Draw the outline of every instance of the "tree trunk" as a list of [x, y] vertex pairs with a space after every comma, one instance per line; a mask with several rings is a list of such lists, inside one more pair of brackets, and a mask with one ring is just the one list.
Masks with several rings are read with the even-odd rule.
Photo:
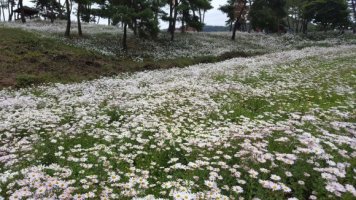
[[178, 0], [175, 0], [174, 13], [173, 21], [171, 29], [171, 41], [174, 41], [175, 32], [176, 24], [177, 16], [178, 12], [177, 8], [178, 4]]
[[172, 1], [170, 4], [170, 10], [169, 19], [169, 23], [168, 32], [171, 32], [172, 28], [173, 20], [173, 11], [174, 5], [173, 4], [173, 0]]
[[184, 28], [185, 24], [184, 26], [184, 20], [182, 18], [182, 22], [181, 33], [185, 33], [185, 26]]
[[173, 11], [174, 9], [174, 14], [173, 18], [170, 33], [171, 31], [171, 41], [175, 40], [174, 39], [174, 35], [176, 30], [176, 25], [178, 13], [178, 0], [175, 0], [174, 2], [174, 6]]
[[3, 16], [3, 21], [6, 21], [5, 17], [5, 13], [3, 5], [1, 3], [1, 7]]
[[291, 27], [289, 17], [287, 17], [287, 21], [288, 29], [291, 30]]
[[[62, 18], [63, 12], [62, 7], [60, 7], [59, 11], [59, 15], [61, 19]], [[59, 6], [63, 5], [61, 4], [61, 0], [58, 0], [58, 1]]]
[[240, 23], [239, 20], [236, 20], [234, 24], [233, 31], [232, 30], [232, 35], [231, 39], [234, 40], [236, 39], [236, 32], [239, 27], [240, 27]]
[[81, 3], [78, 3], [77, 13], [77, 17], [78, 29], [78, 35], [81, 36], [82, 36], [82, 32], [81, 21], [80, 17], [81, 7], [82, 7]]
[[205, 23], [205, 18], [206, 10], [204, 10], [203, 15], [203, 23]]
[[123, 46], [123, 50], [126, 51], [127, 51], [127, 23], [124, 23], [124, 32], [122, 44]]
[[299, 33], [299, 23], [300, 19], [296, 20], [296, 23], [297, 21], [295, 29], [296, 33]]
[[14, 0], [11, 0], [8, 5], [8, 9], [9, 15], [8, 21], [12, 21], [13, 14]]
[[307, 34], [308, 25], [308, 21], [306, 20], [304, 20], [303, 24], [303, 28], [302, 32], [303, 30], [303, 34]]
[[[15, 14], [15, 21], [19, 19], [20, 13], [19, 12]], [[17, 9], [20, 9], [20, 5], [18, 3], [17, 5]]]
[[202, 23], [202, 16], [201, 9], [198, 9], [199, 19], [200, 23]]
[[240, 27], [241, 23], [239, 22], [245, 9], [246, 9], [246, 1], [244, 1], [244, 4], [242, 9], [240, 13], [240, 16], [237, 17], [235, 22], [232, 35], [231, 39], [234, 40], [236, 39], [236, 32], [239, 27]]
[[0, 22], [1, 20], [1, 14], [2, 12], [3, 20], [4, 21], [6, 21], [5, 16], [4, 8], [2, 3], [4, 2], [0, 1], [0, 8], [1, 6], [0, 10], [1, 8], [0, 13]]
[[21, 19], [22, 23], [25, 23], [26, 22], [23, 6], [23, 0], [19, 0], [19, 4], [21, 11]]
[[280, 25], [280, 20], [278, 18], [277, 20], [277, 33], [280, 34], [280, 28], [279, 23]]
[[65, 34], [66, 37], [69, 37], [70, 36], [71, 22], [71, 7], [69, 1], [71, 0], [66, 0], [66, 4], [67, 16], [67, 24]]
[[10, 0], [9, 0], [7, 5], [8, 7], [7, 6], [8, 14], [8, 21], [12, 21], [10, 19]]
[[135, 19], [133, 19], [132, 26], [134, 33], [135, 36], [137, 36], [137, 31], [138, 33], [137, 28], [137, 20]]
[[52, 24], [54, 21], [54, 17], [55, 19], [53, 7], [51, 7], [51, 14], [50, 19]]
[[[353, 13], [354, 17], [354, 19], [355, 21], [356, 19], [356, 0], [351, 0]], [[356, 22], [354, 21], [353, 26], [353, 33], [356, 34]]]
[[157, 2], [154, 2], [158, 4], [156, 5], [154, 7], [154, 18], [155, 22], [158, 22], [159, 8], [158, 3], [159, 3], [159, 0], [157, 0]]

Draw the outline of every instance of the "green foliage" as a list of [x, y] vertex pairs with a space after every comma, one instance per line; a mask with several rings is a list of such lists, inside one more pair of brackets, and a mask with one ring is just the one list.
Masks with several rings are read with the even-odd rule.
[[226, 13], [228, 20], [227, 18], [226, 25], [232, 26], [232, 24], [234, 21], [234, 2], [236, 1], [232, 0], [228, 0], [227, 3], [219, 7], [219, 10], [223, 12], [225, 15]]
[[181, 14], [180, 20], [181, 20], [184, 25], [185, 23], [187, 27], [191, 27], [198, 31], [202, 31], [202, 30], [204, 26], [204, 16], [203, 16], [206, 11], [211, 9], [212, 7], [210, 3], [210, 1], [204, 0], [188, 1], [190, 0], [183, 0], [181, 2], [177, 8], [179, 13]]
[[284, 0], [257, 0], [252, 4], [250, 12], [251, 24], [254, 29], [260, 29], [265, 30], [268, 32], [275, 32], [279, 31], [280, 27], [283, 23], [283, 19], [286, 15], [287, 14], [285, 10], [286, 1]]
[[133, 1], [129, 0], [123, 1], [114, 1], [110, 2], [107, 6], [112, 14], [113, 24], [117, 24], [120, 22], [122, 23], [124, 28], [123, 44], [123, 48], [126, 52], [127, 48], [127, 27], [133, 30], [134, 34], [145, 38], [149, 37], [156, 38], [159, 32], [159, 24], [154, 12], [151, 8], [154, 4], [150, 1], [142, 0], [137, 0]]
[[43, 16], [50, 19], [52, 22], [57, 18], [62, 18], [63, 16], [63, 8], [61, 4], [55, 0], [34, 0], [31, 2], [35, 3], [36, 8], [40, 10], [42, 12], [42, 16]]
[[344, 27], [350, 24], [348, 17], [349, 16], [348, 7], [346, 1], [342, 0], [313, 0], [315, 1], [310, 1], [304, 5], [304, 14], [306, 19], [315, 23], [321, 26], [324, 31], [325, 29], [325, 31], [329, 28]]
[[37, 85], [45, 82], [45, 80], [44, 78], [40, 76], [33, 75], [21, 74], [23, 75], [18, 75], [16, 78], [16, 87], [28, 87], [33, 85]]

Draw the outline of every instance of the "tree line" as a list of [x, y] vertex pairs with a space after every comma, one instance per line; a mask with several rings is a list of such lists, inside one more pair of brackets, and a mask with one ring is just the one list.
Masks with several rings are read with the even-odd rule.
[[[205, 24], [205, 16], [206, 12], [213, 8], [211, 4], [211, 0], [32, 0], [36, 8], [45, 19], [49, 19], [52, 22], [57, 19], [63, 19], [67, 21], [65, 36], [69, 37], [71, 33], [72, 13], [76, 15], [77, 24], [79, 37], [83, 34], [81, 22], [94, 23], [98, 23], [100, 19], [106, 19], [109, 25], [121, 25], [124, 31], [122, 42], [123, 48], [127, 50], [127, 32], [129, 28], [138, 38], [156, 38], [159, 32], [159, 20], [167, 21], [171, 42], [175, 37], [176, 27], [181, 26], [180, 31], [191, 30], [202, 31]], [[252, 31], [263, 31], [267, 33], [276, 32], [284, 32], [288, 31], [296, 33], [307, 33], [309, 25], [317, 26], [324, 31], [337, 28], [343, 30], [352, 24], [355, 33], [356, 32], [355, 21], [356, 17], [355, 10], [356, 0], [227, 0], [226, 4], [219, 7], [219, 10], [226, 14], [228, 19], [226, 22], [232, 32], [231, 40], [235, 40], [236, 30]], [[26, 22], [25, 16], [26, 14], [23, 4], [23, 0], [0, 0], [0, 19], [2, 14], [5, 21], [4, 10], [8, 9], [8, 20], [11, 21], [14, 15], [14, 8], [19, 9], [22, 22]], [[349, 19], [352, 12], [354, 20]]]
[[[123, 47], [127, 50], [127, 30], [131, 29], [135, 35], [141, 38], [156, 38], [159, 32], [159, 20], [165, 21], [169, 24], [168, 31], [171, 36], [171, 40], [174, 41], [176, 29], [179, 21], [181, 24], [181, 31], [185, 31], [188, 27], [200, 32], [205, 24], [205, 14], [208, 10], [212, 9], [211, 0], [61, 0], [37, 0], [33, 0], [37, 9], [41, 11], [42, 16], [49, 19], [53, 22], [54, 20], [59, 18], [67, 20], [65, 36], [70, 36], [71, 28], [71, 13], [75, 13], [78, 26], [78, 33], [80, 37], [82, 34], [81, 22], [97, 22], [101, 18], [107, 19], [109, 25], [116, 25], [120, 24], [123, 28], [124, 32], [123, 39]], [[0, 0], [4, 2], [2, 7], [8, 8], [9, 12], [13, 12], [14, 5], [21, 9], [23, 6], [23, 0]], [[25, 13], [21, 11], [21, 19], [25, 24]], [[168, 11], [164, 8], [169, 8]]]
[[[307, 33], [308, 29], [308, 25], [313, 25], [322, 30], [326, 31], [332, 29], [338, 29], [342, 31], [350, 26], [353, 26], [353, 32], [356, 33], [355, 21], [356, 19], [356, 14], [355, 10], [356, 0], [228, 0], [227, 3], [219, 8], [222, 12], [226, 14], [228, 19], [226, 22], [233, 34], [231, 39], [235, 39], [235, 31], [242, 28], [250, 30], [269, 32], [284, 32], [288, 31], [296, 33]], [[249, 27], [245, 27], [248, 21]]]

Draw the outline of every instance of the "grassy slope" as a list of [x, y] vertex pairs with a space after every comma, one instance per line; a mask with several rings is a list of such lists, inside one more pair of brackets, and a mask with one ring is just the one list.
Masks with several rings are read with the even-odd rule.
[[130, 72], [144, 70], [169, 68], [172, 67], [182, 67], [199, 63], [215, 62], [239, 56], [252, 56], [242, 52], [232, 52], [224, 54], [218, 57], [208, 56], [196, 58], [180, 58], [168, 60], [163, 60], [158, 62], [147, 59], [143, 62], [135, 62], [131, 60], [106, 56], [79, 48], [66, 45], [58, 41], [48, 38], [44, 38], [37, 34], [13, 28], [0, 28], [0, 47], [1, 51], [0, 58], [0, 88], [11, 86], [20, 87], [47, 82], [73, 82], [98, 78], [101, 76], [109, 76], [124, 72]]
[[0, 28], [0, 47], [3, 51], [0, 55], [0, 86], [12, 86], [16, 84], [20, 86], [27, 83], [35, 83], [51, 81], [76, 81], [86, 79], [95, 78], [100, 75], [104, 75], [120, 71], [120, 66], [115, 66], [112, 58], [102, 56], [77, 48], [64, 45], [54, 40], [41, 38], [35, 34], [15, 29]]

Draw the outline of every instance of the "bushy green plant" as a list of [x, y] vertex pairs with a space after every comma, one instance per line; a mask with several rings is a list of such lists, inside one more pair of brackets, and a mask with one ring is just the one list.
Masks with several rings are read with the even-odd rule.
[[45, 82], [45, 78], [40, 76], [32, 75], [22, 74], [24, 75], [18, 75], [16, 78], [16, 86], [19, 87], [26, 87], [34, 85], [37, 85]]

